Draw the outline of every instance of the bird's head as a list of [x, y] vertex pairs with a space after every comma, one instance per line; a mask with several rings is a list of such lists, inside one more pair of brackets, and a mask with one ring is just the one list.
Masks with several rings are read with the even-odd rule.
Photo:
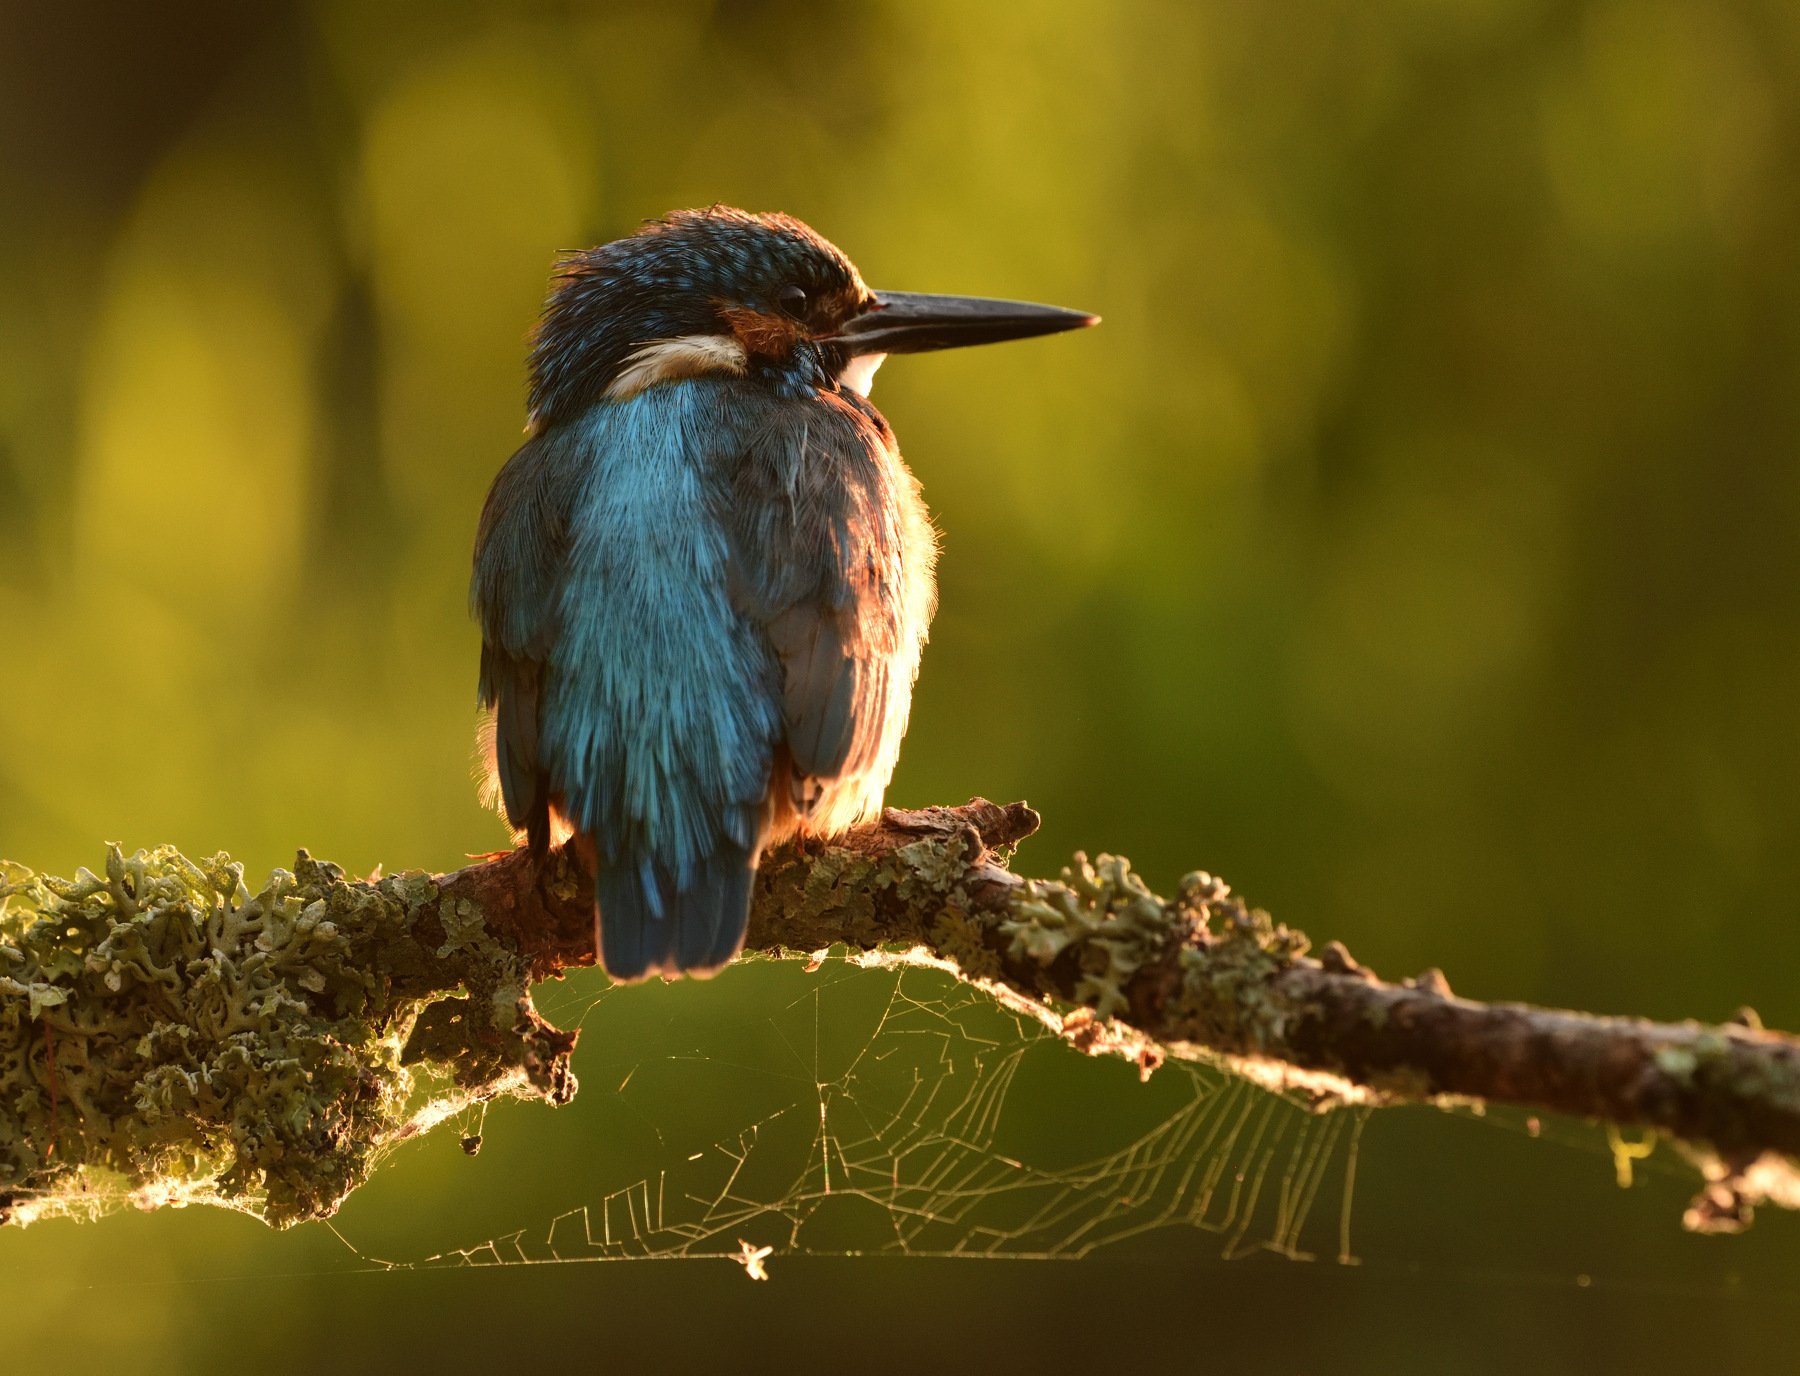
[[747, 376], [790, 394], [844, 385], [866, 395], [873, 373], [885, 355], [1028, 337], [1097, 323], [1090, 314], [1019, 302], [870, 290], [842, 251], [797, 219], [716, 206], [708, 210], [675, 212], [626, 238], [564, 257], [532, 347], [530, 409], [534, 428], [554, 424], [605, 398], [622, 399], [655, 384], [709, 374]]

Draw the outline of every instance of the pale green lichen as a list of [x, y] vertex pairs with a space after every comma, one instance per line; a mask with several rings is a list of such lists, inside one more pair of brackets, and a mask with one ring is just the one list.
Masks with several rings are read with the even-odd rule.
[[955, 891], [965, 878], [971, 858], [960, 839], [926, 838], [894, 849], [885, 871], [902, 899], [910, 900], [922, 896], [942, 896]]
[[[168, 846], [127, 855], [112, 847], [102, 876], [83, 870], [67, 881], [8, 864], [0, 871], [0, 1220], [95, 1212], [116, 1204], [205, 1200], [249, 1211], [278, 1226], [332, 1212], [425, 1108], [408, 1063], [422, 1058], [407, 1040], [433, 993], [401, 998], [412, 922], [425, 913], [439, 917], [446, 952], [487, 943], [481, 915], [465, 903], [439, 915], [436, 885], [426, 876], [402, 875], [371, 885], [345, 883], [336, 869], [305, 858], [252, 894], [239, 866], [221, 854], [196, 864]], [[469, 968], [501, 971], [486, 994], [498, 1028], [520, 1024], [524, 979], [504, 976], [515, 965], [488, 952]], [[473, 1095], [492, 1090], [450, 1065], [459, 1083]]]
[[996, 980], [1003, 977], [1003, 968], [998, 957], [986, 944], [984, 927], [955, 907], [946, 907], [933, 925], [931, 933], [931, 947], [935, 952], [953, 962], [966, 978]]
[[1185, 930], [1190, 919], [1179, 907], [1164, 904], [1131, 869], [1125, 858], [1103, 854], [1093, 863], [1079, 851], [1056, 883], [1026, 879], [997, 928], [1006, 941], [1008, 958], [1047, 966], [1069, 954], [1080, 970], [1072, 990], [1076, 1002], [1093, 1008], [1103, 1018], [1129, 1012], [1128, 983], [1144, 965], [1162, 953], [1177, 930]]
[[748, 947], [809, 952], [839, 944], [862, 949], [906, 948], [926, 939], [940, 911], [961, 908], [972, 853], [959, 838], [930, 837], [873, 855], [839, 846], [827, 846], [815, 852], [791, 851], [765, 861], [749, 923]]
[[485, 923], [479, 908], [466, 898], [452, 903], [446, 899], [439, 907], [439, 918], [445, 934], [445, 941], [438, 951], [439, 957], [446, 957], [457, 951], [473, 948], [485, 934]]
[[281, 1223], [312, 1215], [366, 1174], [371, 1143], [392, 1139], [411, 1085], [399, 1062], [402, 1029], [381, 1006], [376, 977], [354, 959], [322, 902], [306, 893], [292, 873], [278, 870], [259, 894], [248, 892], [239, 866], [220, 856], [195, 864], [167, 846], [126, 856], [113, 847], [103, 877], [82, 870], [66, 881], [7, 867], [0, 916], [0, 987], [27, 995], [0, 1000], [0, 1188], [20, 1213], [54, 1212], [57, 1199], [92, 1200], [94, 1179], [134, 1195], [210, 1193]]
[[1276, 977], [1307, 952], [1307, 936], [1274, 921], [1266, 911], [1251, 908], [1231, 896], [1227, 888], [1203, 873], [1185, 877], [1174, 906], [1194, 916], [1196, 941], [1182, 949], [1179, 959], [1180, 984], [1166, 1009], [1171, 1032], [1179, 1038], [1254, 1055], [1284, 1047], [1290, 1024], [1299, 1011], [1279, 989]]
[[1160, 1032], [1170, 1040], [1253, 1055], [1280, 1050], [1297, 1011], [1279, 987], [1277, 977], [1307, 951], [1307, 939], [1231, 896], [1228, 885], [1201, 871], [1184, 876], [1173, 899], [1165, 901], [1151, 890], [1122, 857], [1103, 855], [1092, 862], [1079, 852], [1057, 882], [1025, 880], [995, 926], [1009, 961], [1042, 968], [1041, 989], [1061, 991], [1102, 1018], [1132, 1017], [1134, 996], [1152, 1000]]

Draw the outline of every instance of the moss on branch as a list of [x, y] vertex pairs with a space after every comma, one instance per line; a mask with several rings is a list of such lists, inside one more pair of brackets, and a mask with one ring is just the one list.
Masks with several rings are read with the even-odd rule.
[[82, 870], [66, 881], [7, 865], [0, 904], [0, 1219], [97, 1211], [122, 1192], [141, 1207], [199, 1199], [247, 1209], [277, 1226], [332, 1213], [394, 1142], [417, 1130], [422, 1087], [474, 1099], [521, 1091], [559, 1103], [575, 1092], [567, 1061], [575, 1036], [548, 1027], [531, 1008], [529, 958], [487, 932], [481, 908], [420, 873], [360, 884], [304, 854], [252, 894], [239, 866], [221, 855], [195, 863], [168, 846], [126, 855], [110, 847], [103, 876]]
[[[333, 1213], [393, 1145], [465, 1104], [508, 1094], [564, 1103], [577, 1088], [569, 1065], [577, 1034], [550, 1027], [531, 1002], [534, 982], [594, 960], [590, 882], [570, 852], [536, 863], [523, 851], [443, 876], [410, 873], [361, 882], [305, 855], [253, 893], [226, 856], [195, 863], [166, 847], [129, 855], [112, 848], [103, 873], [55, 880], [10, 864], [0, 870], [0, 1221], [97, 1212], [123, 1197], [142, 1206], [197, 1199], [251, 1211], [277, 1226]], [[1003, 856], [1038, 824], [1029, 807], [973, 801], [964, 807], [889, 813], [825, 846], [788, 847], [765, 858], [746, 944], [765, 955], [842, 948], [866, 963], [935, 964], [1033, 1015], [1085, 1052], [1131, 1056], [1146, 1076], [1167, 1056], [1207, 1059], [1319, 1104], [1475, 1099], [1520, 1104], [1658, 1130], [1686, 1145], [1707, 1178], [1686, 1222], [1718, 1231], [1743, 1226], [1755, 1202], [1800, 1203], [1793, 1163], [1800, 1154], [1800, 1042], [1755, 1027], [1671, 1025], [1456, 999], [1437, 971], [1399, 985], [1379, 981], [1334, 943], [1310, 957], [1307, 938], [1243, 903], [1212, 875], [1193, 873], [1164, 901], [1117, 857], [1077, 858], [1054, 882], [1013, 876]]]

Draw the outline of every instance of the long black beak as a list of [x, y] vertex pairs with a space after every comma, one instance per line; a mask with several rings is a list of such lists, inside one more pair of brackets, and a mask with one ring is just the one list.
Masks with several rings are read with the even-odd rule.
[[852, 356], [920, 352], [1025, 338], [1096, 325], [1100, 317], [1088, 313], [1019, 301], [901, 292], [876, 292], [874, 305], [849, 321], [833, 336]]

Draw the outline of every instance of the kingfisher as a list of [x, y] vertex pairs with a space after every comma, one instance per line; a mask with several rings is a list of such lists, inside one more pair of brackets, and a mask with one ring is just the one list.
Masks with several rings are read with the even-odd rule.
[[935, 598], [936, 531], [888, 423], [867, 398], [884, 357], [1055, 333], [1098, 323], [1087, 313], [1006, 300], [870, 290], [841, 250], [796, 218], [717, 207], [671, 213], [625, 238], [561, 258], [530, 347], [527, 438], [494, 478], [479, 523], [470, 600], [483, 637], [479, 679], [487, 796], [536, 855], [571, 838], [595, 876], [597, 949], [616, 981], [714, 973], [742, 948], [757, 863], [766, 846], [797, 836], [826, 838], [878, 812], [897, 759]]

